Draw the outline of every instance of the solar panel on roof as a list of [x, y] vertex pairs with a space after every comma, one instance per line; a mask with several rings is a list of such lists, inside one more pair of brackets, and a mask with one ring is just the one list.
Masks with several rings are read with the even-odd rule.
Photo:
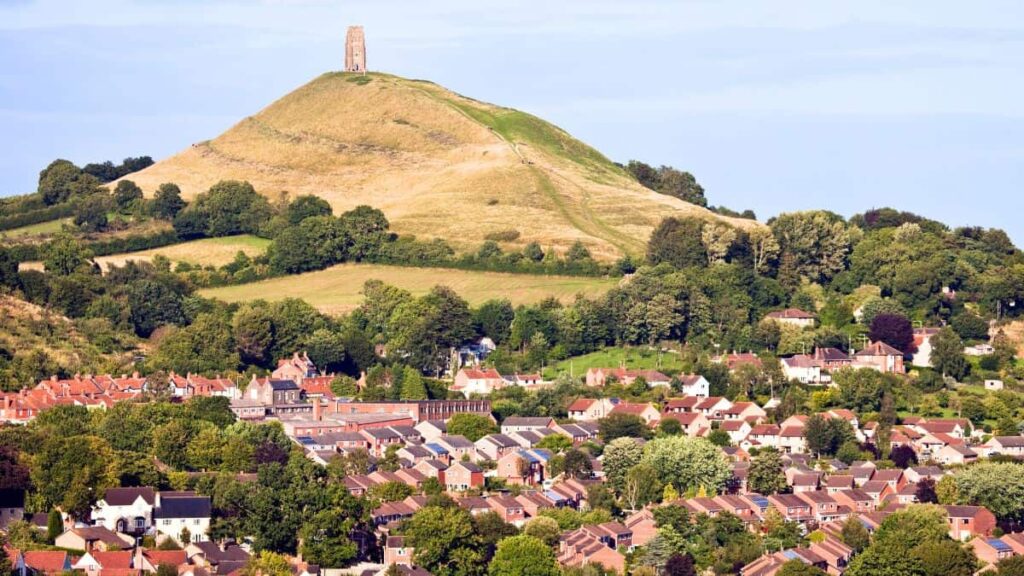
[[799, 558], [799, 556], [792, 550], [785, 550], [781, 552], [784, 556], [790, 560], [794, 560]]
[[548, 498], [556, 502], [564, 501], [566, 498], [558, 493], [551, 490], [546, 490], [544, 493]]
[[520, 451], [519, 455], [531, 463], [538, 463], [540, 462], [532, 453], [524, 451]]
[[987, 543], [998, 551], [996, 552], [1012, 552], [1012, 548], [1000, 539], [989, 539]]
[[769, 505], [768, 499], [762, 496], [754, 496], [749, 496], [749, 499], [756, 504], [759, 508], [766, 509]]
[[426, 446], [432, 451], [437, 454], [446, 454], [449, 452], [445, 448], [438, 444], [434, 443], [427, 443]]

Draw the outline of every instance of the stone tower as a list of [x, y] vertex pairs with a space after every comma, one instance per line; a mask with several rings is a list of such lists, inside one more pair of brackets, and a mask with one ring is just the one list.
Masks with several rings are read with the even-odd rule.
[[345, 71], [366, 73], [366, 56], [364, 31], [362, 26], [350, 26], [347, 31], [345, 49]]

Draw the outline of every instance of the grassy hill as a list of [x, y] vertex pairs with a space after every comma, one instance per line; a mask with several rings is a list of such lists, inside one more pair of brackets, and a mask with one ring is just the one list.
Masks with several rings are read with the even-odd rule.
[[591, 298], [598, 296], [618, 284], [617, 279], [519, 274], [428, 268], [413, 268], [366, 264], [345, 264], [323, 270], [294, 276], [286, 276], [249, 284], [214, 288], [200, 291], [200, 295], [230, 302], [248, 301], [257, 299], [276, 300], [291, 297], [303, 299], [326, 313], [349, 312], [362, 302], [361, 288], [367, 280], [377, 279], [410, 291], [415, 295], [422, 295], [435, 285], [441, 284], [452, 288], [472, 305], [477, 305], [489, 299], [507, 298], [517, 305], [534, 303], [552, 296], [566, 303], [571, 302], [579, 292]]
[[[475, 249], [489, 233], [514, 229], [521, 234], [513, 244], [520, 246], [532, 241], [562, 249], [580, 239], [596, 257], [610, 259], [625, 253], [640, 253], [652, 228], [665, 216], [694, 214], [710, 218], [722, 218], [704, 209], [643, 188], [601, 154], [557, 127], [529, 114], [465, 98], [432, 83], [376, 73], [363, 76], [329, 72], [304, 85], [214, 139], [202, 142], [129, 177], [151, 195], [162, 182], [176, 182], [189, 198], [222, 179], [248, 180], [264, 195], [315, 193], [329, 201], [337, 213], [364, 203], [383, 209], [396, 232], [445, 239], [459, 249]], [[753, 221], [728, 219], [741, 227], [757, 226]]]

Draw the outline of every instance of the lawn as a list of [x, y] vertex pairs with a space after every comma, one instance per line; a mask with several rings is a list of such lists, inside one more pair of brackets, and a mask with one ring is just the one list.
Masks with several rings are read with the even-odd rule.
[[562, 373], [568, 373], [578, 376], [582, 375], [590, 368], [599, 368], [618, 367], [622, 365], [629, 369], [653, 369], [658, 370], [669, 376], [677, 374], [683, 370], [683, 365], [678, 354], [671, 351], [660, 352], [655, 349], [632, 347], [610, 347], [588, 354], [564, 360], [545, 369], [545, 376], [553, 378]]
[[71, 218], [63, 218], [39, 223], [12, 229], [0, 232], [0, 236], [5, 236], [9, 238], [18, 238], [28, 236], [32, 236], [50, 234], [54, 234], [60, 231], [63, 225], [70, 222]]
[[[103, 268], [111, 264], [122, 265], [127, 261], [148, 261], [158, 254], [165, 256], [173, 262], [187, 262], [194, 265], [207, 265], [220, 266], [231, 262], [239, 250], [250, 256], [262, 255], [271, 241], [249, 235], [202, 239], [143, 251], [103, 256], [95, 259]], [[21, 269], [41, 269], [41, 262], [26, 262], [21, 264]]]
[[591, 298], [599, 296], [619, 283], [617, 279], [537, 275], [470, 271], [436, 268], [417, 268], [364, 264], [344, 264], [319, 271], [276, 278], [255, 283], [202, 290], [201, 295], [231, 302], [259, 299], [276, 300], [291, 297], [303, 299], [325, 312], [336, 313], [352, 310], [362, 301], [361, 288], [367, 280], [377, 279], [407, 290], [416, 295], [423, 295], [432, 287], [440, 284], [451, 288], [473, 305], [477, 305], [489, 299], [506, 298], [516, 305], [534, 303], [548, 297], [554, 297], [565, 303], [571, 302], [579, 292]]

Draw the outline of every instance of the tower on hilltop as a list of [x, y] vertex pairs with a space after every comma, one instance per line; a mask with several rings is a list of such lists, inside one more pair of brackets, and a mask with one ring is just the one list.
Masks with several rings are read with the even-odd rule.
[[345, 49], [345, 71], [366, 73], [366, 59], [365, 38], [364, 31], [362, 26], [351, 26], [347, 29]]

